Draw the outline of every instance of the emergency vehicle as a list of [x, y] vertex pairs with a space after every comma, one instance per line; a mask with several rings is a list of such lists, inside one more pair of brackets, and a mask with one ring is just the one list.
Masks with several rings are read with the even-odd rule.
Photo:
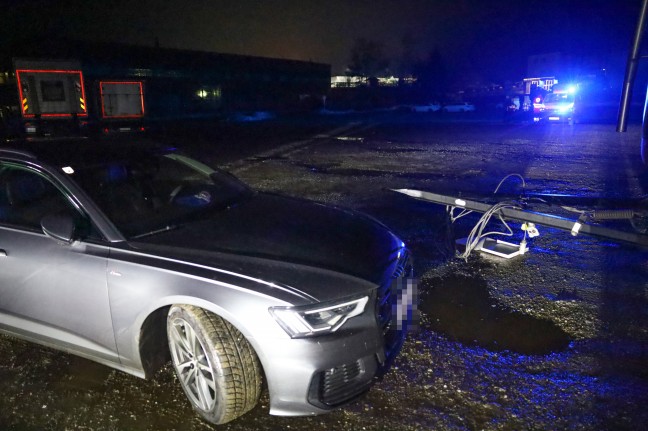
[[144, 92], [144, 83], [140, 81], [100, 80], [93, 85], [94, 92], [98, 93], [97, 101], [99, 108], [97, 114], [100, 120], [100, 126], [104, 133], [113, 132], [119, 132], [143, 130], [143, 125], [142, 121], [145, 115]]
[[[8, 137], [31, 136], [59, 136], [82, 135], [95, 131], [101, 131], [105, 133], [116, 131], [136, 131], [143, 130], [143, 120], [145, 115], [144, 82], [140, 80], [127, 80], [97, 77], [93, 77], [87, 83], [80, 62], [72, 60], [46, 60], [14, 59], [13, 79], [3, 85], [3, 135]], [[11, 117], [11, 112], [19, 114], [19, 119]], [[8, 94], [18, 95], [12, 97]]]
[[577, 93], [577, 85], [555, 84], [552, 89], [551, 93], [546, 94], [540, 107], [541, 118], [548, 121], [563, 122], [573, 122], [576, 111]]
[[88, 112], [82, 71], [79, 63], [70, 61], [14, 60], [15, 75], [19, 100], [19, 110], [23, 119], [24, 132], [28, 134], [49, 135], [71, 131], [87, 123]]

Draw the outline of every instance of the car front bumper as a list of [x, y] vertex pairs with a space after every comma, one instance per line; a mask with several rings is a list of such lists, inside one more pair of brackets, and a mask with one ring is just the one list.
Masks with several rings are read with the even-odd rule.
[[573, 110], [567, 110], [557, 109], [549, 110], [547, 109], [542, 112], [542, 118], [550, 122], [563, 122], [568, 121], [572, 119], [574, 114]]
[[270, 393], [270, 414], [285, 416], [297, 416], [321, 414], [352, 401], [367, 391], [389, 368], [394, 357], [398, 354], [406, 336], [406, 330], [391, 331], [384, 336], [376, 325], [374, 330], [367, 330], [355, 332], [351, 330], [344, 334], [340, 333], [330, 336], [307, 339], [274, 340], [270, 361], [262, 359], [265, 375]]
[[293, 416], [321, 414], [352, 401], [365, 392], [389, 369], [394, 359], [400, 351], [408, 330], [418, 324], [417, 304], [418, 300], [417, 283], [413, 273], [413, 266], [408, 252], [402, 249], [394, 258], [392, 267], [387, 271], [385, 280], [371, 295], [369, 304], [374, 304], [374, 309], [352, 318], [336, 332], [325, 336], [291, 339], [256, 339], [252, 344], [259, 344], [257, 351], [263, 366], [270, 394], [270, 413], [276, 415]]

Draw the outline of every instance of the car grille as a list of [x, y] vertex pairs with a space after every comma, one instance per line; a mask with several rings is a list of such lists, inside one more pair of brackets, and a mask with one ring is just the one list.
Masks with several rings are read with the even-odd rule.
[[320, 398], [323, 403], [332, 406], [343, 403], [364, 391], [366, 385], [362, 384], [358, 385], [357, 383], [362, 383], [361, 378], [365, 371], [363, 365], [363, 361], [359, 360], [352, 363], [346, 364], [324, 371], [321, 375], [321, 391]]
[[380, 375], [385, 371], [402, 344], [404, 337], [404, 330], [399, 328], [392, 315], [404, 284], [400, 281], [413, 277], [413, 267], [409, 253], [405, 248], [394, 254], [390, 266], [391, 270], [377, 292], [376, 310], [377, 316], [384, 339], [385, 349], [385, 363], [381, 360], [380, 366], [375, 356], [365, 358], [349, 363], [340, 365], [320, 372], [312, 382], [309, 392], [309, 400], [312, 404], [325, 408], [335, 407], [348, 402], [365, 392], [372, 384], [375, 376]]
[[367, 391], [373, 383], [373, 379], [378, 369], [378, 363], [375, 356], [369, 356], [354, 361], [321, 371], [312, 382], [309, 390], [309, 394], [308, 398], [310, 403], [319, 407], [326, 409], [333, 408], [349, 402]]

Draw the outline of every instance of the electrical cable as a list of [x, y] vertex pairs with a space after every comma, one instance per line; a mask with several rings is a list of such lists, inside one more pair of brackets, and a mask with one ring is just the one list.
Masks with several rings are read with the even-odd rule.
[[[521, 208], [519, 202], [511, 201], [503, 201], [495, 204], [488, 209], [482, 216], [467, 236], [466, 240], [465, 249], [463, 253], [456, 252], [457, 257], [467, 260], [471, 253], [477, 246], [482, 239], [488, 236], [495, 235], [512, 236], [514, 232], [502, 216], [501, 211], [506, 208], [515, 209]], [[506, 229], [506, 232], [497, 231], [483, 232], [493, 216], [496, 216]], [[457, 207], [447, 206], [446, 209], [452, 223], [458, 219], [472, 212], [472, 211], [464, 209], [458, 215], [454, 216], [454, 209]], [[520, 174], [513, 173], [504, 177], [499, 183], [495, 189], [494, 194], [498, 192], [503, 183], [510, 177], [517, 177], [522, 181], [523, 196], [526, 188], [526, 183], [524, 179]], [[525, 231], [522, 245], [526, 243], [526, 233]]]
[[511, 173], [504, 177], [497, 186], [493, 194], [497, 194], [498, 191], [502, 184], [509, 178], [514, 176], [520, 178], [521, 182], [522, 180], [523, 194], [524, 194], [526, 187], [526, 183], [522, 175], [515, 173]]
[[[530, 200], [526, 195], [526, 182], [522, 174], [512, 173], [505, 176], [498, 184], [493, 193], [495, 195], [507, 179], [514, 177], [520, 178], [522, 185], [522, 194], [516, 201], [501, 201], [491, 206], [482, 216], [475, 225], [466, 238], [465, 249], [463, 253], [457, 252], [455, 247], [455, 255], [466, 260], [471, 253], [480, 243], [483, 238], [490, 235], [513, 236], [513, 231], [504, 219], [501, 212], [505, 209], [524, 209]], [[648, 234], [648, 211], [632, 209], [596, 210], [583, 210], [569, 206], [559, 205], [563, 209], [580, 215], [571, 230], [572, 235], [576, 236], [582, 225], [588, 222], [599, 222], [607, 220], [628, 220], [633, 228], [641, 234]], [[533, 223], [523, 223], [522, 228], [524, 236], [519, 245], [521, 254], [526, 250], [527, 235], [530, 239], [540, 234]], [[452, 205], [446, 205], [446, 211], [449, 221], [448, 225], [449, 229], [456, 220], [473, 212], [465, 208], [461, 208], [461, 212], [455, 216], [454, 211], [459, 207]], [[506, 229], [506, 232], [492, 231], [483, 233], [493, 216], [497, 216]], [[536, 200], [545, 204], [550, 203], [543, 199], [531, 197], [531, 200]], [[648, 208], [648, 199], [644, 199], [644, 208]]]
[[446, 211], [447, 211], [450, 218], [450, 221], [453, 223], [458, 219], [473, 212], [472, 210], [468, 210], [464, 208], [462, 208], [462, 212], [460, 213], [456, 216], [454, 216], [454, 210], [457, 208], [453, 206], [446, 206]]
[[[511, 236], [513, 235], [513, 231], [503, 218], [501, 214], [502, 209], [509, 208], [513, 209], [520, 207], [513, 202], [501, 202], [494, 205], [485, 212], [468, 235], [466, 242], [464, 253], [457, 253], [457, 257], [467, 260], [474, 248], [479, 244], [480, 240], [487, 236], [496, 235]], [[486, 227], [494, 215], [497, 215], [500, 221], [505, 227], [508, 232], [492, 231], [484, 233]]]

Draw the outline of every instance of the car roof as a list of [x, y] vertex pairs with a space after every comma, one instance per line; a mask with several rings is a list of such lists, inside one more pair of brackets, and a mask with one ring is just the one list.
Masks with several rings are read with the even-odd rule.
[[174, 151], [172, 147], [163, 145], [155, 141], [141, 137], [133, 138], [106, 139], [98, 138], [56, 138], [40, 140], [27, 140], [10, 142], [0, 147], [0, 157], [15, 159], [26, 161], [43, 162], [55, 166], [81, 165], [86, 166], [99, 165], [122, 160], [131, 160], [155, 153]]

